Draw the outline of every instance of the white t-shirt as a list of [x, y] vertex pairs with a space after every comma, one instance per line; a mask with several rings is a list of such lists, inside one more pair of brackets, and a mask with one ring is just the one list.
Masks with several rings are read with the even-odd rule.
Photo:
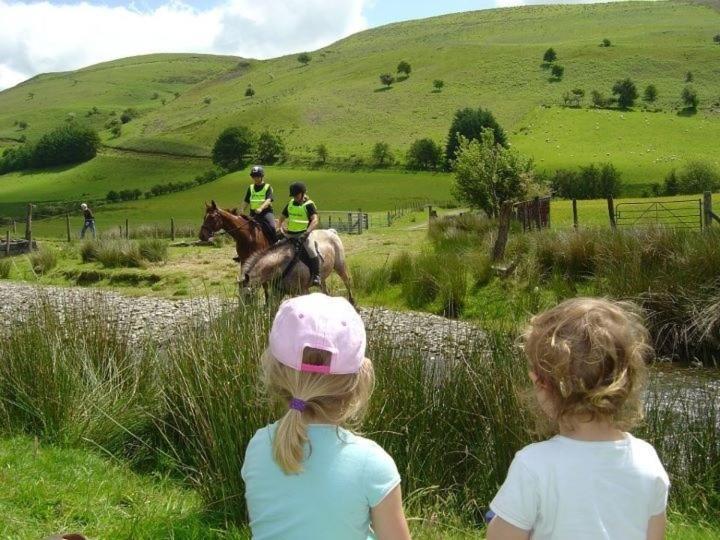
[[531, 531], [532, 540], [645, 540], [649, 518], [665, 512], [669, 487], [669, 478], [654, 449], [649, 443], [634, 437], [628, 433], [624, 439], [618, 441], [588, 442], [575, 440], [559, 435], [549, 440], [527, 446], [517, 453], [510, 467], [506, 480], [491, 503], [491, 510], [505, 521], [521, 529]]

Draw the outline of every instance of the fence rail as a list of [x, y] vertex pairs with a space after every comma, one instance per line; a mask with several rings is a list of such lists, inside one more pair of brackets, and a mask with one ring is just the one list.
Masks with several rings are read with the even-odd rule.
[[663, 226], [676, 228], [695, 229], [703, 229], [703, 203], [701, 199], [683, 199], [685, 200], [637, 202], [627, 202], [615, 204], [615, 224], [619, 227]]

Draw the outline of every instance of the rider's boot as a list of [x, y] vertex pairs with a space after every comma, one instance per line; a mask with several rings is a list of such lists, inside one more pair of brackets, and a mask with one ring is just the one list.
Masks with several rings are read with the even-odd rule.
[[319, 257], [310, 257], [308, 261], [311, 278], [311, 286], [321, 286], [320, 271], [320, 264]]

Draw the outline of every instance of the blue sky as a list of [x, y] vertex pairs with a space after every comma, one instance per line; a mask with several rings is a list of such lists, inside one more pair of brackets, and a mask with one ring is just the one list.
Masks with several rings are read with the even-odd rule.
[[538, 2], [543, 0], [446, 0], [440, 1], [402, 0], [53, 0], [0, 0], [0, 91], [39, 73], [72, 70], [96, 63], [129, 56], [159, 52], [189, 52], [223, 54], [263, 59], [304, 51], [315, 50], [356, 32], [387, 23], [448, 13]]

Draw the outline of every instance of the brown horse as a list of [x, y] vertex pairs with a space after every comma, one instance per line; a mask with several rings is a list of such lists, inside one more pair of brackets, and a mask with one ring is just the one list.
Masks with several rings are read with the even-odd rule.
[[206, 211], [204, 220], [200, 230], [200, 240], [207, 241], [218, 231], [223, 230], [236, 241], [237, 262], [242, 266], [253, 253], [267, 249], [270, 244], [259, 223], [245, 215], [237, 215], [233, 212], [219, 208], [213, 200], [209, 206], [206, 202]]

